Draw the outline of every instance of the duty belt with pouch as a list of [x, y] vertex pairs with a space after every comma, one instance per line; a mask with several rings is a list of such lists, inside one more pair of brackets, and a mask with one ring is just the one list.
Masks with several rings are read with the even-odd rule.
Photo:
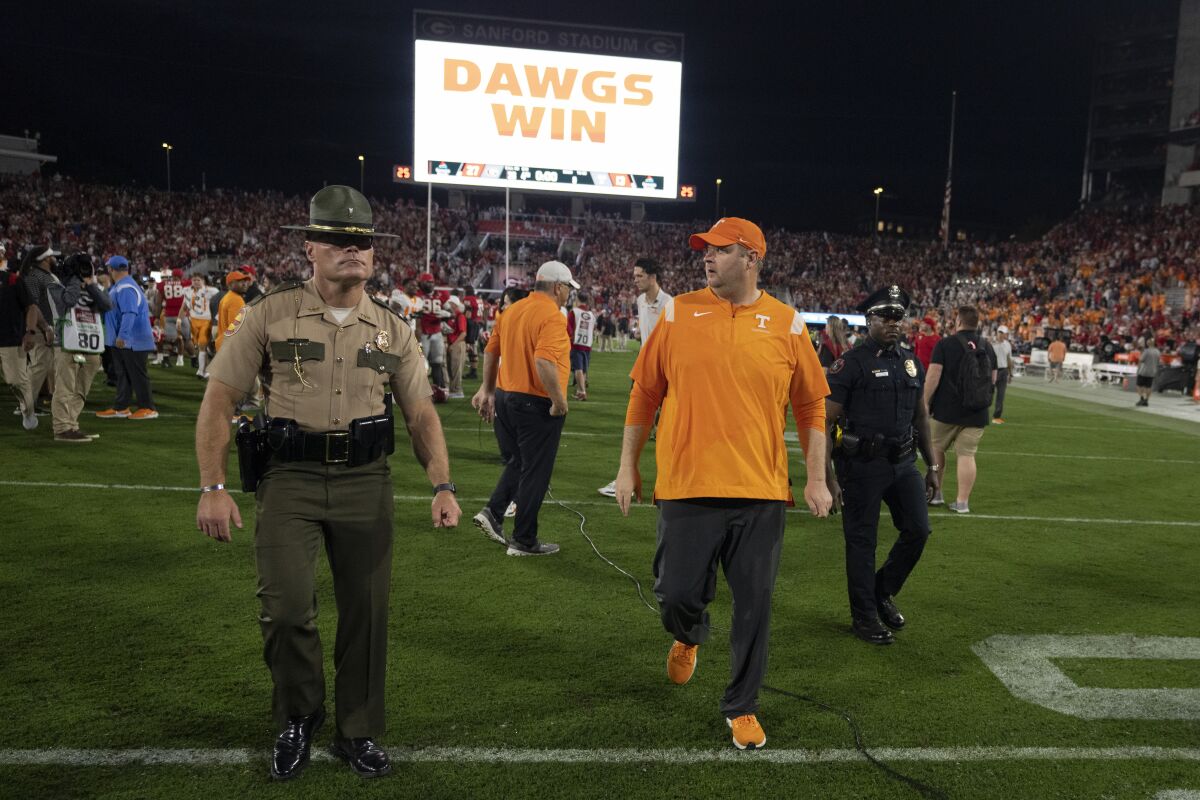
[[868, 460], [883, 458], [892, 463], [899, 463], [915, 453], [915, 442], [911, 436], [899, 442], [879, 434], [869, 437], [859, 435], [853, 432], [842, 430], [837, 440], [838, 449], [847, 457]]
[[252, 493], [269, 463], [301, 461], [352, 466], [367, 464], [394, 452], [394, 424], [391, 395], [386, 394], [384, 414], [352, 419], [348, 431], [311, 432], [302, 430], [295, 420], [265, 417], [261, 414], [252, 421], [244, 417], [238, 431], [237, 442], [243, 490]]

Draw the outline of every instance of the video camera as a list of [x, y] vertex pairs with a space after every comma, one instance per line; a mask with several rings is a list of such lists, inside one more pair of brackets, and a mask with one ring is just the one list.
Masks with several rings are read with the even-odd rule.
[[60, 268], [61, 278], [65, 280], [75, 278], [81, 281], [86, 278], [94, 278], [96, 273], [95, 263], [89, 253], [74, 253], [64, 261]]

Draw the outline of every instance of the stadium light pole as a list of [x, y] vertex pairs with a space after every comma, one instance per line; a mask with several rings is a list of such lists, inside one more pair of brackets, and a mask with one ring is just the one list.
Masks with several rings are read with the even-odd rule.
[[359, 154], [357, 158], [360, 164], [360, 193], [364, 192], [364, 180], [365, 160], [364, 155]]
[[171, 178], [170, 157], [170, 153], [173, 148], [169, 143], [163, 142], [162, 147], [165, 151], [166, 158], [167, 192], [171, 193]]
[[722, 183], [722, 178], [718, 177], [715, 181], [716, 190], [715, 195], [715, 218], [721, 217], [719, 200], [720, 190]]
[[873, 189], [873, 193], [875, 196], [875, 214], [874, 235], [878, 238], [879, 232], [880, 198], [884, 191], [884, 187], [877, 187]]

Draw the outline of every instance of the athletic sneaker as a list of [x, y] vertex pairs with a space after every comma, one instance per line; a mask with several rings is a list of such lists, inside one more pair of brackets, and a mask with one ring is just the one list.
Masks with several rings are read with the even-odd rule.
[[503, 533], [502, 528], [502, 523], [496, 520], [488, 508], [485, 507], [472, 518], [474, 523], [486, 536], [500, 544], [507, 545], [508, 542]]
[[927, 503], [931, 506], [937, 506], [945, 504], [942, 494], [940, 491], [934, 495], [934, 497]]
[[616, 497], [615, 478], [613, 481], [598, 490], [599, 493], [608, 497]]
[[504, 516], [507, 518], [515, 518], [517, 507], [515, 501], [509, 504], [505, 512]]
[[460, 391], [456, 392], [449, 392], [447, 396], [448, 399], [464, 399], [465, 397], [464, 393]]
[[528, 547], [515, 541], [508, 541], [507, 555], [512, 556], [535, 556], [548, 555], [556, 553], [560, 550], [559, 545], [547, 542], [540, 542], [532, 547]]
[[77, 430], [71, 430], [54, 434], [54, 441], [58, 442], [73, 443], [89, 443], [92, 441], [90, 437]]
[[765, 746], [766, 740], [765, 733], [754, 714], [747, 714], [731, 719], [727, 718], [727, 723], [732, 731], [733, 744], [740, 750], [757, 749]]
[[697, 660], [698, 645], [688, 645], [681, 642], [675, 641], [669, 651], [667, 659], [667, 670], [668, 676], [672, 683], [679, 685], [687, 683], [694, 673]]
[[964, 514], [969, 513], [969, 508], [967, 503], [952, 502], [952, 503], [947, 504], [947, 509], [955, 512]]
[[155, 409], [149, 408], [142, 408], [128, 415], [129, 420], [150, 420], [158, 418], [159, 414]]
[[991, 420], [992, 424], [998, 425], [1002, 425], [1005, 422], [1003, 418], [998, 417]]
[[130, 417], [130, 412], [128, 408], [120, 409], [111, 408], [97, 412], [95, 414], [97, 418], [105, 419], [126, 418]]
[[22, 426], [27, 431], [36, 429], [38, 427], [39, 423], [38, 417], [36, 413], [31, 413], [29, 414], [22, 415]]

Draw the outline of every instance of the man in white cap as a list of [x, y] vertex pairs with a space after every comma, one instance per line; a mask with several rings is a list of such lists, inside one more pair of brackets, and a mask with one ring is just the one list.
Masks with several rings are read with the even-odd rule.
[[[495, 421], [495, 432], [505, 467], [487, 505], [474, 518], [474, 523], [491, 539], [505, 545], [509, 556], [549, 555], [558, 552], [559, 545], [539, 540], [537, 517], [548, 487], [567, 410], [570, 342], [565, 318], [561, 312], [573, 289], [580, 288], [567, 266], [555, 260], [543, 264], [536, 273], [534, 291], [499, 315], [485, 350], [483, 383], [471, 402], [484, 420]], [[515, 500], [517, 508], [513, 536], [506, 539], [502, 529], [505, 509]]]
[[1004, 424], [1003, 409], [1006, 388], [1012, 377], [1013, 355], [1012, 345], [1009, 339], [1009, 330], [1007, 326], [1001, 324], [997, 329], [997, 336], [991, 344], [996, 357], [997, 373], [995, 388], [995, 403], [992, 418], [992, 424]]

